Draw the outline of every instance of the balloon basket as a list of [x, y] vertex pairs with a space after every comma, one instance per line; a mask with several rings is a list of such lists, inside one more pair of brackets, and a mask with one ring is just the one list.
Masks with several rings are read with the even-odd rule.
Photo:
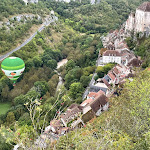
[[15, 82], [14, 84], [13, 82], [13, 86], [16, 86]]

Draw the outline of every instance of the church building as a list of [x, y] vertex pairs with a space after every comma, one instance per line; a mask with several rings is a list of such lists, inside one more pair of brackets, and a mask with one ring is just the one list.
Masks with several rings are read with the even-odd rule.
[[150, 2], [144, 2], [143, 4], [136, 9], [136, 13], [131, 13], [129, 16], [128, 20], [126, 22], [125, 29], [126, 31], [130, 31], [134, 30], [136, 32], [144, 32], [148, 29], [150, 29]]

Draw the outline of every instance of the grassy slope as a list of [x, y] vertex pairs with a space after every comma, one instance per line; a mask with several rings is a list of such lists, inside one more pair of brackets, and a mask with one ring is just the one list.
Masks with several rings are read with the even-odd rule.
[[4, 114], [9, 110], [10, 106], [10, 104], [8, 103], [0, 103], [0, 115], [3, 114]]

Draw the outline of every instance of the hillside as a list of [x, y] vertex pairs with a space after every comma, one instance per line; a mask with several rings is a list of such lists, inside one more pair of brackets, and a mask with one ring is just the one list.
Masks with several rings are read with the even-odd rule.
[[77, 1], [69, 3], [58, 2], [46, 0], [47, 1], [42, 1], [46, 4], [44, 5], [48, 8], [52, 8], [55, 11], [65, 20], [66, 24], [70, 25], [73, 29], [79, 31], [83, 33], [91, 34], [98, 33], [106, 33], [113, 29], [119, 28], [126, 20], [127, 19], [130, 12], [135, 10], [141, 3], [145, 1], [146, 0], [138, 0], [134, 1], [126, 0], [103, 0], [98, 4], [94, 5], [90, 5], [87, 0], [86, 4], [85, 1], [81, 1], [81, 3]]
[[[17, 22], [16, 18], [11, 21], [13, 27], [9, 26], [10, 30], [4, 25], [0, 30], [0, 53], [8, 51], [19, 42], [23, 41], [24, 37], [31, 33], [30, 31], [41, 24], [41, 20], [38, 20], [38, 16], [44, 17], [48, 15], [51, 10], [54, 10], [58, 16], [58, 21], [53, 23], [40, 32], [27, 44], [19, 50], [11, 55], [18, 57], [24, 60], [26, 67], [24, 72], [17, 82], [15, 88], [9, 79], [0, 71], [0, 103], [8, 104], [10, 108], [4, 110], [5, 114], [0, 115], [0, 149], [12, 149], [13, 145], [20, 144], [23, 150], [33, 146], [35, 141], [49, 124], [52, 119], [59, 118], [59, 114], [63, 112], [73, 103], [81, 104], [82, 100], [82, 96], [90, 81], [96, 69], [96, 61], [100, 50], [103, 46], [100, 37], [107, 34], [111, 30], [118, 29], [127, 18], [130, 12], [135, 10], [143, 1], [137, 0], [132, 2], [129, 0], [102, 0], [100, 4], [91, 5], [85, 0], [81, 3], [72, 1], [70, 3], [56, 2], [52, 0], [40, 0], [38, 4], [31, 4], [26, 6], [21, 0], [0, 0], [2, 3], [0, 17], [2, 21], [7, 20], [13, 16], [25, 13], [35, 15], [32, 20]], [[150, 76], [150, 71], [141, 71], [140, 67], [139, 69], [134, 69], [136, 72], [136, 76], [132, 82], [127, 81], [126, 85], [119, 87], [121, 91], [121, 95], [117, 97], [115, 96], [110, 99], [110, 108], [99, 117], [95, 118], [88, 123], [83, 128], [72, 131], [51, 144], [47, 149], [64, 149], [68, 150], [77, 149], [81, 150], [110, 149], [118, 150], [131, 149], [142, 149], [146, 150], [150, 148], [149, 141], [150, 137], [149, 124], [149, 95], [150, 88], [149, 84]], [[149, 38], [144, 38], [136, 40], [131, 37], [126, 40], [129, 47], [134, 50], [136, 54], [140, 56], [145, 60], [143, 68], [150, 66], [149, 55]], [[108, 64], [108, 66], [99, 69], [99, 73], [105, 75], [115, 64]], [[66, 65], [56, 70], [58, 64], [63, 58], [68, 60]], [[61, 75], [63, 83], [59, 90], [56, 89]], [[6, 11], [10, 9], [11, 11]]]
[[1, 0], [0, 3], [1, 4], [0, 7], [0, 55], [7, 52], [11, 50], [19, 44], [19, 45], [32, 34], [38, 29], [48, 16], [50, 12], [48, 9], [43, 8], [43, 6], [39, 4], [38, 6], [34, 4], [31, 4], [27, 6], [25, 4], [22, 0], [18, 1], [14, 0], [15, 1], [8, 0], [4, 0], [6, 1]]
[[110, 105], [111, 105], [110, 109], [99, 117], [91, 120], [84, 128], [76, 130], [60, 138], [56, 145], [56, 149], [63, 149], [67, 150], [76, 149], [82, 149], [86, 150], [88, 149], [93, 150], [97, 149], [126, 150], [136, 149], [137, 150], [146, 150], [150, 149], [150, 132], [149, 128], [150, 120], [150, 114], [149, 116], [150, 110], [149, 98], [150, 92], [150, 84], [149, 86], [150, 78], [150, 71], [144, 71], [139, 74], [130, 84], [129, 80], [124, 87], [119, 97], [114, 97], [110, 99]]

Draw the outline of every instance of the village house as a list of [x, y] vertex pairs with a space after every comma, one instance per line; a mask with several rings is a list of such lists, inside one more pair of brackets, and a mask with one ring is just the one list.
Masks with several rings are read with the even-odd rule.
[[109, 63], [116, 63], [121, 64], [121, 55], [118, 51], [114, 50], [106, 50], [103, 54], [103, 59], [102, 57], [103, 61], [104, 64]]
[[[71, 128], [74, 128], [75, 127], [73, 123], [76, 122], [77, 119], [81, 116], [82, 112], [82, 106], [81, 106], [77, 104], [72, 104], [71, 106], [67, 108], [67, 111], [60, 116], [62, 122], [65, 127], [68, 127], [70, 123]], [[82, 120], [81, 123], [82, 125]]]
[[127, 66], [129, 62], [131, 64], [134, 63], [130, 61], [133, 60], [140, 64], [140, 60], [138, 60], [133, 53], [134, 52], [132, 52], [127, 49], [119, 49], [117, 50], [107, 50], [103, 53], [103, 57], [102, 57], [104, 65], [106, 63], [115, 63], [122, 64], [126, 66]]
[[105, 94], [105, 92], [101, 90], [100, 89], [97, 93], [95, 92], [91, 92], [87, 95], [87, 99], [89, 99], [90, 101], [90, 99], [94, 100], [98, 95], [102, 93]]
[[[107, 110], [109, 105], [108, 100], [109, 99], [105, 96], [104, 92], [100, 90], [98, 93], [100, 93], [94, 98], [96, 99], [88, 99], [81, 103], [80, 106], [84, 107], [83, 108], [83, 114], [82, 119], [85, 123], [88, 119], [88, 121], [94, 117], [94, 116], [98, 116], [102, 113], [100, 112]], [[86, 121], [85, 119], [86, 117]]]
[[63, 135], [67, 133], [69, 131], [69, 127], [64, 127], [64, 126], [60, 119], [58, 120], [55, 119], [51, 121], [49, 126], [46, 127], [44, 133], [47, 133], [52, 132], [59, 135]]
[[130, 61], [129, 61], [127, 66], [132, 67], [140, 67], [142, 64], [142, 60], [141, 62], [140, 58], [139, 58], [133, 57], [135, 58], [130, 59]]
[[100, 82], [99, 82], [94, 85], [90, 86], [90, 92], [96, 92], [100, 91], [100, 90], [104, 92], [106, 96], [108, 94], [110, 90], [108, 86], [102, 81]]
[[108, 72], [108, 74], [103, 77], [102, 80], [105, 84], [106, 85], [109, 87], [110, 85], [114, 86], [119, 84], [123, 82], [121, 81], [125, 81], [124, 79], [130, 76], [133, 76], [131, 75], [132, 73], [129, 67], [123, 65], [119, 65], [119, 64], [117, 65]]

